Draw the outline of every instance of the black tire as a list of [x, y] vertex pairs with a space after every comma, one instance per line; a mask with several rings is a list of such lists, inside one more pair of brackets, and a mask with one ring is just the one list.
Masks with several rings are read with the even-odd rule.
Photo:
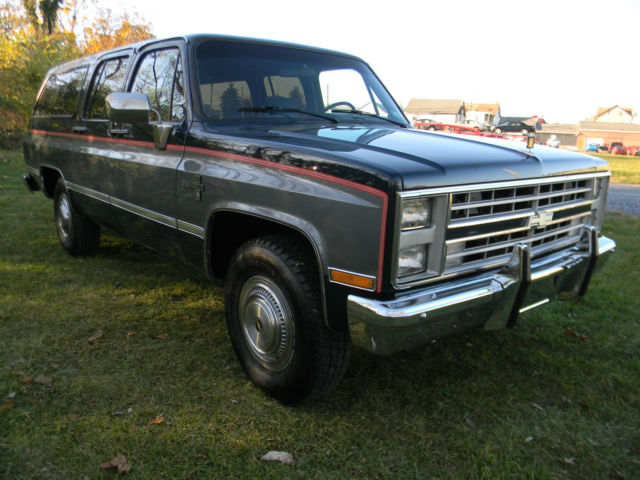
[[59, 179], [56, 185], [54, 193], [54, 217], [60, 242], [63, 248], [70, 254], [74, 256], [87, 256], [96, 254], [100, 240], [100, 226], [88, 218], [80, 216], [73, 212], [69, 196], [63, 181]]
[[338, 384], [347, 368], [351, 349], [348, 333], [329, 330], [323, 319], [316, 261], [309, 248], [296, 238], [283, 235], [272, 235], [245, 242], [235, 253], [231, 261], [225, 285], [225, 306], [229, 335], [239, 361], [252, 382], [269, 394], [284, 403], [292, 404], [316, 398], [332, 390]]

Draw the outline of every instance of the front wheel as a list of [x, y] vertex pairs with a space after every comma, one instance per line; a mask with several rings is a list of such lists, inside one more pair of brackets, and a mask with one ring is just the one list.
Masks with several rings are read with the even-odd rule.
[[282, 235], [273, 235], [252, 240], [242, 245], [233, 256], [225, 286], [225, 305], [229, 334], [238, 359], [252, 382], [272, 396], [285, 403], [297, 403], [315, 398], [332, 390], [340, 381], [347, 367], [350, 351], [349, 333], [331, 330], [324, 324], [315, 259], [306, 244], [295, 238]]
[[96, 253], [97, 251], [100, 239], [100, 226], [88, 218], [80, 216], [73, 211], [68, 192], [63, 182], [60, 178], [56, 185], [54, 193], [54, 217], [60, 242], [63, 248], [70, 254], [74, 256], [88, 256]]

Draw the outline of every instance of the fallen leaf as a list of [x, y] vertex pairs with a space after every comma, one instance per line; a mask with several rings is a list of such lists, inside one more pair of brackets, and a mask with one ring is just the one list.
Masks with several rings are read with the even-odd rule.
[[138, 332], [133, 331], [135, 332], [128, 332], [127, 337], [131, 337], [138, 334], [136, 333]]
[[627, 478], [623, 473], [616, 469], [614, 469], [614, 475], [618, 478], [622, 479], [626, 479]]
[[8, 411], [14, 407], [15, 403], [13, 399], [9, 399], [11, 400], [7, 400], [1, 407], [0, 405], [0, 412]]
[[157, 416], [155, 419], [150, 422], [151, 425], [155, 425], [160, 424], [164, 422], [164, 418], [160, 416]]
[[279, 462], [285, 465], [291, 466], [295, 463], [294, 459], [292, 455], [286, 452], [282, 451], [271, 451], [261, 457], [260, 461], [271, 462]]
[[22, 379], [23, 383], [33, 383], [33, 378], [29, 377]]
[[543, 407], [536, 403], [531, 403], [532, 406], [537, 409], [543, 412], [546, 410]]
[[125, 473], [129, 473], [132, 468], [132, 464], [128, 463], [126, 457], [120, 454], [108, 462], [106, 462], [100, 465], [99, 469], [106, 469], [117, 468], [119, 474]]
[[575, 458], [564, 458], [564, 461], [566, 464], [575, 465]]
[[533, 441], [535, 437], [529, 436], [525, 438], [524, 443], [529, 443]]
[[156, 335], [152, 338], [164, 340], [168, 338], [168, 334], [158, 334], [160, 335]]
[[573, 337], [583, 342], [587, 340], [587, 337], [583, 335], [573, 331], [572, 329], [567, 327], [566, 329], [565, 327], [564, 333], [569, 336]]
[[95, 343], [103, 337], [104, 333], [102, 330], [99, 330], [98, 332], [87, 340], [90, 343]]
[[50, 368], [54, 370], [58, 370], [59, 369], [59, 365], [56, 363], [52, 363], [51, 365], [50, 363]]
[[17, 392], [11, 392], [9, 393], [7, 398], [10, 400], [15, 399], [17, 395]]
[[43, 376], [37, 376], [33, 381], [34, 383], [42, 385], [50, 385], [53, 383], [53, 379], [49, 377]]

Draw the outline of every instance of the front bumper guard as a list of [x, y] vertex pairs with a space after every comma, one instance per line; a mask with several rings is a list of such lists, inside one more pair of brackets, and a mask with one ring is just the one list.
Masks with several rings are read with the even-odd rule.
[[616, 245], [614, 241], [604, 236], [599, 236], [596, 227], [586, 226], [584, 239], [581, 245], [556, 252], [543, 258], [532, 261], [529, 245], [521, 243], [515, 245], [510, 262], [498, 271], [422, 289], [387, 300], [379, 300], [353, 295], [348, 296], [348, 317], [350, 334], [353, 344], [375, 353], [384, 355], [429, 342], [463, 329], [483, 325], [486, 330], [495, 330], [514, 325], [519, 314], [544, 304], [557, 296], [568, 297], [585, 294], [592, 274], [604, 264], [614, 250]]

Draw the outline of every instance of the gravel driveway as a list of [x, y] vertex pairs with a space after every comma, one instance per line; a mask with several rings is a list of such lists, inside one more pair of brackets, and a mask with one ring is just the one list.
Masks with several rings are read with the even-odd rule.
[[607, 206], [607, 210], [613, 210], [622, 211], [630, 213], [640, 214], [640, 185], [615, 184], [611, 184], [609, 189]]

